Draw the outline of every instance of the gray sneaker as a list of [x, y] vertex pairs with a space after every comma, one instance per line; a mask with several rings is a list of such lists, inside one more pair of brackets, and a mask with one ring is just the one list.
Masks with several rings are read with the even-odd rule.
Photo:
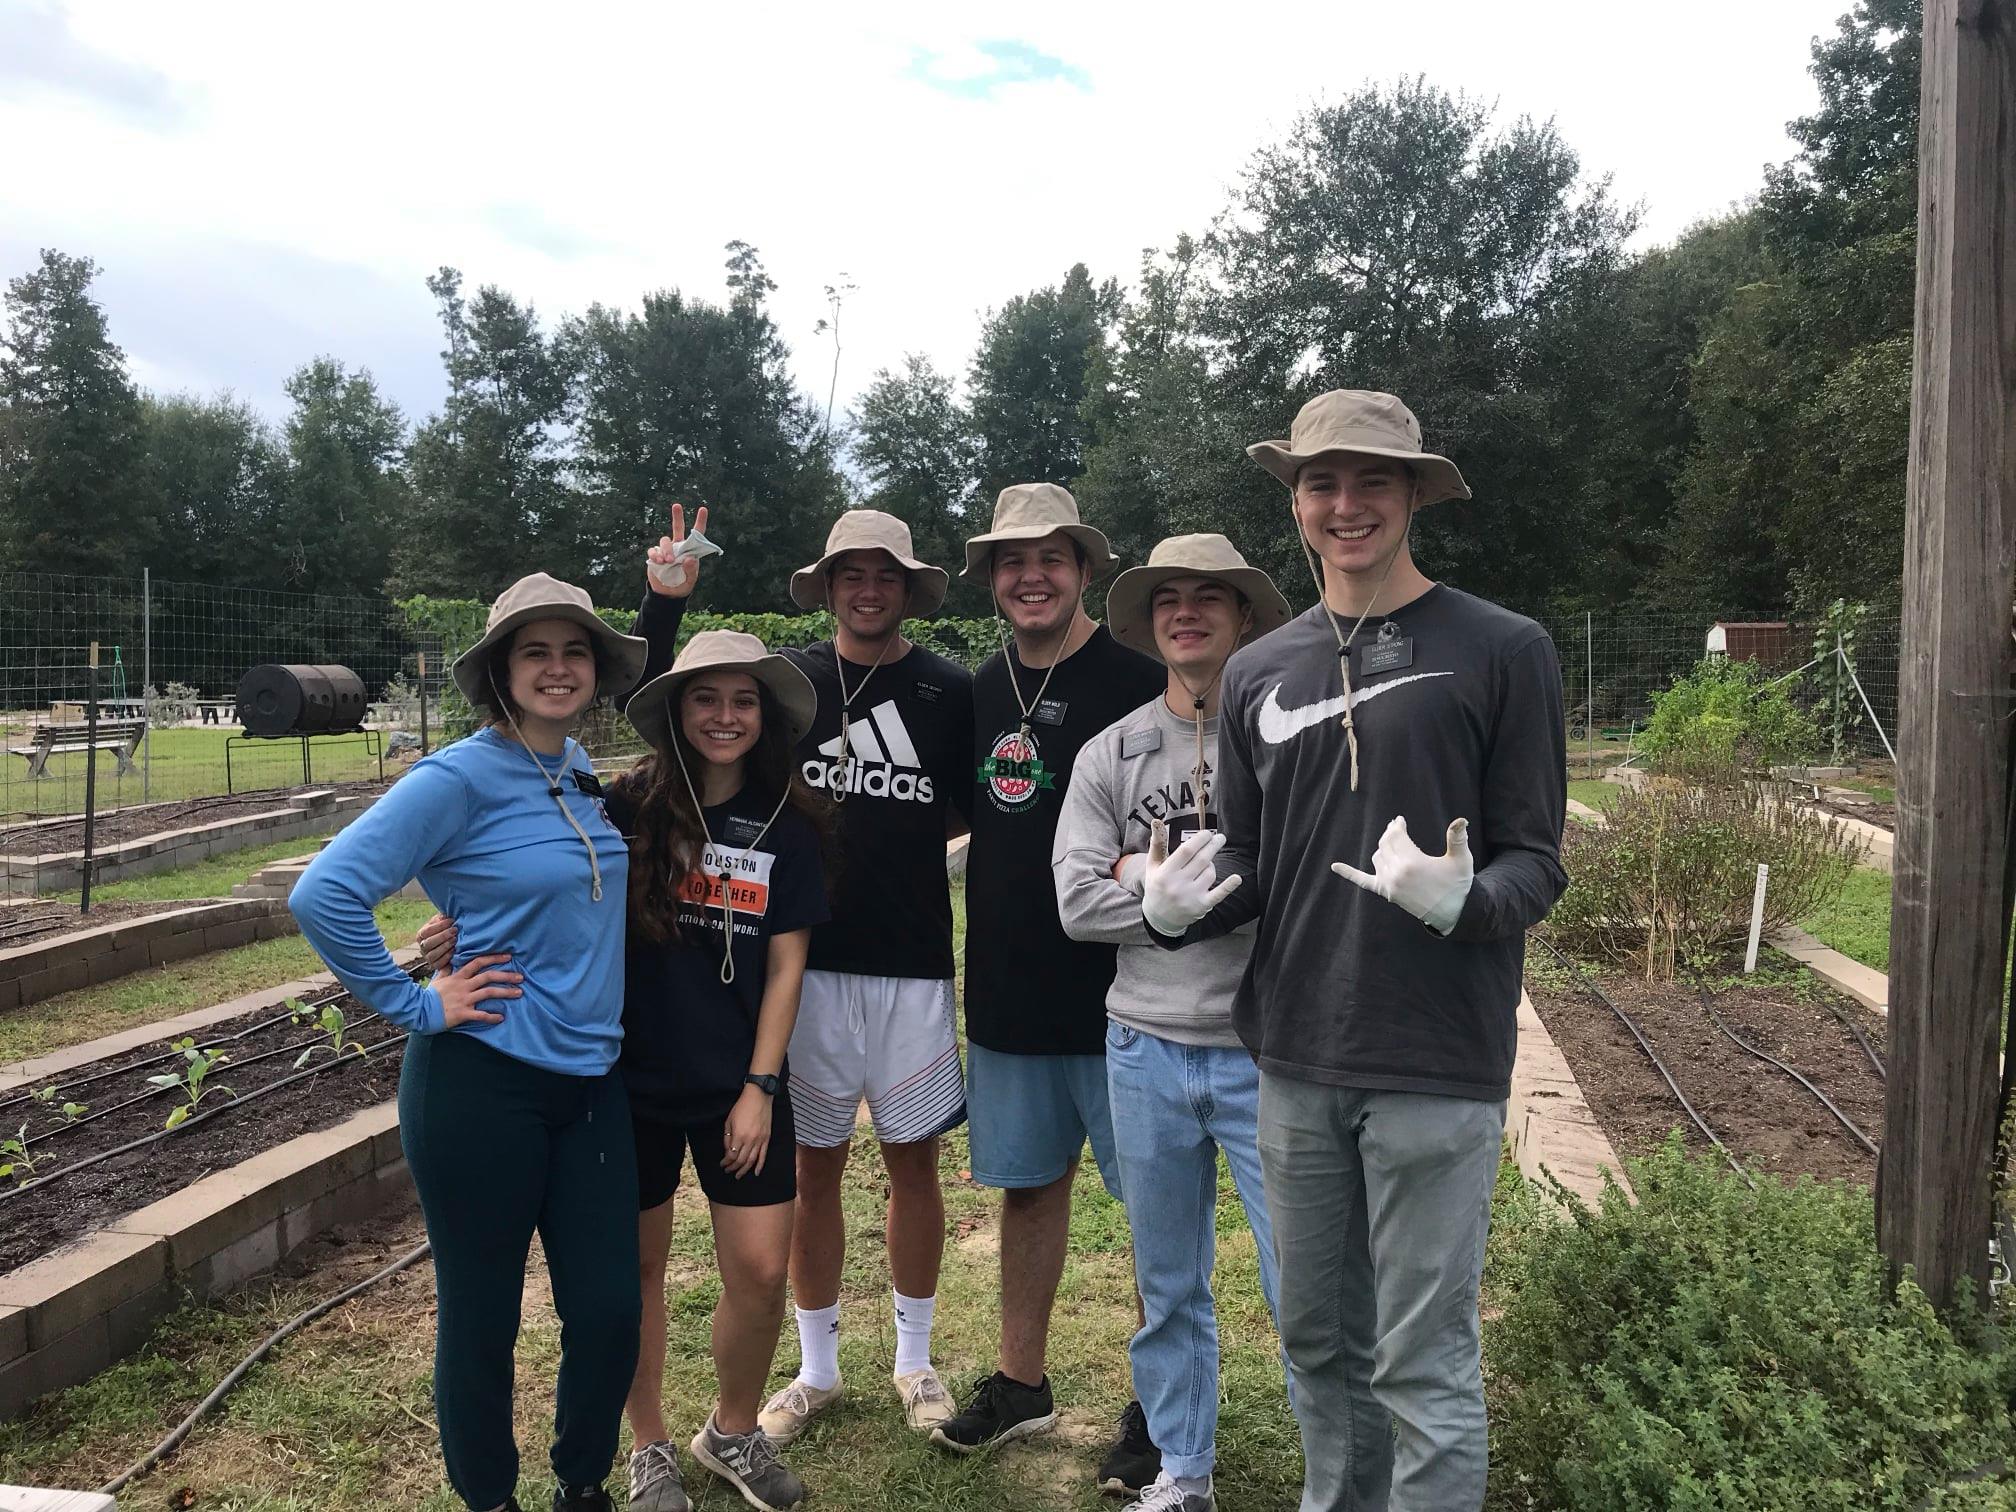
[[691, 1503], [685, 1492], [673, 1445], [661, 1440], [640, 1447], [629, 1457], [628, 1512], [691, 1512]]
[[1208, 1481], [1204, 1493], [1185, 1493], [1165, 1471], [1160, 1473], [1135, 1504], [1135, 1512], [1219, 1512], [1214, 1488]]
[[760, 1428], [743, 1436], [720, 1434], [711, 1415], [707, 1423], [692, 1441], [691, 1450], [699, 1464], [737, 1489], [746, 1503], [760, 1512], [784, 1512], [801, 1504], [806, 1494], [802, 1481], [781, 1462], [775, 1443]]

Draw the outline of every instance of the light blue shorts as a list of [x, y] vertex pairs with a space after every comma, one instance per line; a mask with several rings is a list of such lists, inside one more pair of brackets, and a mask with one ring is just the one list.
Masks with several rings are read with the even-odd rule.
[[1028, 1055], [1000, 1053], [969, 1042], [967, 1053], [967, 1095], [971, 1170], [976, 1183], [994, 1188], [1035, 1188], [1061, 1179], [1081, 1156], [1088, 1138], [1104, 1185], [1115, 1199], [1121, 1196], [1108, 1091], [1107, 1070], [1103, 1055]]

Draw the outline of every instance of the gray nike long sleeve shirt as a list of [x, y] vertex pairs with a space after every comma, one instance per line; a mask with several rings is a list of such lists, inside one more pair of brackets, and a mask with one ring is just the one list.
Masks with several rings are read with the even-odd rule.
[[[1169, 824], [1171, 846], [1196, 828], [1194, 772], [1197, 761], [1195, 724], [1172, 713], [1160, 695], [1107, 728], [1080, 750], [1059, 820], [1052, 857], [1060, 920], [1073, 939], [1118, 945], [1116, 974], [1107, 996], [1107, 1015], [1123, 1024], [1177, 1043], [1222, 1047], [1240, 1046], [1231, 1011], [1256, 930], [1252, 924], [1176, 955], [1156, 948], [1142, 919], [1140, 895], [1115, 881], [1112, 869], [1118, 856], [1148, 851], [1151, 820]], [[1218, 720], [1204, 720], [1206, 792], [1210, 791], [1217, 756]], [[1207, 799], [1206, 824], [1216, 828], [1218, 820]]]
[[[1216, 802], [1228, 840], [1217, 861], [1218, 875], [1241, 874], [1244, 884], [1178, 942], [1155, 937], [1166, 948], [1209, 939], [1258, 917], [1258, 935], [1234, 1002], [1234, 1024], [1262, 1067], [1275, 1074], [1329, 1084], [1499, 1100], [1509, 1096], [1526, 929], [1543, 919], [1567, 884], [1559, 853], [1565, 810], [1565, 730], [1559, 667], [1551, 640], [1537, 623], [1440, 584], [1386, 617], [1370, 620], [1351, 648], [1360, 782], [1352, 791], [1337, 644], [1320, 605], [1234, 655], [1223, 678]], [[1449, 822], [1466, 817], [1477, 874], [1457, 924], [1445, 939], [1394, 905], [1330, 872], [1335, 860], [1369, 871], [1380, 833], [1397, 814], [1423, 851], [1440, 854]]]

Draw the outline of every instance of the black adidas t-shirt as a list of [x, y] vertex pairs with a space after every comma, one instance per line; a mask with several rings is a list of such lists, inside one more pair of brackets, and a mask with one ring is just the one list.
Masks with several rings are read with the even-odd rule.
[[[956, 973], [945, 853], [948, 813], [968, 814], [972, 797], [973, 673], [915, 645], [900, 660], [874, 669], [848, 661], [845, 667], [852, 758], [845, 773], [846, 796], [835, 806], [833, 918], [813, 932], [810, 969], [878, 976], [947, 979]], [[781, 649], [810, 679], [818, 696], [815, 724], [796, 752], [805, 782], [830, 798], [839, 751], [842, 696], [833, 643], [821, 642], [803, 649]], [[686, 600], [646, 591], [633, 632], [647, 640], [647, 665], [641, 682], [670, 669]]]
[[[986, 660], [974, 678], [975, 765], [968, 868], [965, 996], [968, 1039], [990, 1050], [1021, 1054], [1103, 1054], [1106, 1028], [1105, 1000], [1115, 972], [1116, 947], [1072, 941], [1061, 928], [1051, 868], [1052, 843], [1077, 751], [1104, 729], [1164, 690], [1167, 676], [1160, 664], [1119, 644], [1102, 625], [1080, 649], [1058, 664], [1032, 709], [1029, 750], [1020, 744], [1021, 711], [1009, 673], [1013, 647]], [[1013, 668], [1023, 698], [1035, 700], [1048, 668], [1027, 668], [1017, 658]]]
[[[820, 925], [828, 916], [818, 836], [805, 817], [787, 805], [757, 842], [776, 800], [746, 786], [726, 803], [702, 810], [710, 840], [702, 873], [689, 877], [680, 890], [677, 939], [654, 943], [632, 927], [627, 934], [622, 1047], [618, 1063], [637, 1114], [667, 1122], [690, 1123], [726, 1116], [741, 1093], [753, 1052], [772, 936]], [[720, 879], [725, 869], [734, 906], [734, 982], [720, 981], [725, 924]], [[626, 835], [634, 832], [635, 802], [616, 787], [606, 800], [611, 817]]]
[[[919, 646], [877, 668], [839, 659], [831, 641], [785, 653], [811, 680], [819, 697], [815, 725], [798, 750], [802, 777], [816, 790], [835, 800], [836, 851], [832, 919], [813, 933], [809, 965], [814, 969], [877, 976], [942, 979], [954, 976], [952, 916], [945, 860], [948, 812], [968, 813], [971, 801], [973, 676], [966, 669]], [[842, 672], [849, 695], [847, 761], [841, 752]]]

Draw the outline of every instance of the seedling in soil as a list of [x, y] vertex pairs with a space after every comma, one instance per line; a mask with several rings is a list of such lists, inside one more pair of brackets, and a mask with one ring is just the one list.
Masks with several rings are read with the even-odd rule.
[[172, 1130], [185, 1121], [196, 1109], [204, 1097], [215, 1090], [236, 1097], [235, 1091], [227, 1086], [209, 1084], [207, 1079], [214, 1068], [229, 1059], [222, 1052], [210, 1052], [197, 1048], [192, 1036], [173, 1042], [171, 1048], [183, 1054], [186, 1064], [180, 1073], [165, 1073], [147, 1078], [148, 1084], [164, 1088], [182, 1090], [186, 1100], [171, 1112], [166, 1122], [166, 1128]]
[[27, 1126], [24, 1122], [15, 1136], [0, 1140], [0, 1159], [7, 1162], [0, 1165], [0, 1178], [10, 1177], [20, 1184], [24, 1184], [33, 1177], [36, 1161], [27, 1151]]
[[[346, 1015], [334, 1002], [323, 1005], [318, 1015], [290, 998], [289, 1003], [294, 1009], [292, 1021], [297, 1024], [312, 1023], [329, 1037], [328, 1047], [333, 1058], [339, 1058], [348, 1051], [353, 1050], [361, 1056], [369, 1055], [365, 1047], [355, 1040], [345, 1043]], [[297, 1069], [305, 1065], [320, 1046], [311, 1043], [293, 1063]]]
[[74, 1122], [88, 1111], [90, 1104], [67, 1101], [58, 1107], [53, 1103], [58, 1088], [53, 1084], [29, 1093], [32, 1099], [45, 1108], [55, 1108], [66, 1122]]

